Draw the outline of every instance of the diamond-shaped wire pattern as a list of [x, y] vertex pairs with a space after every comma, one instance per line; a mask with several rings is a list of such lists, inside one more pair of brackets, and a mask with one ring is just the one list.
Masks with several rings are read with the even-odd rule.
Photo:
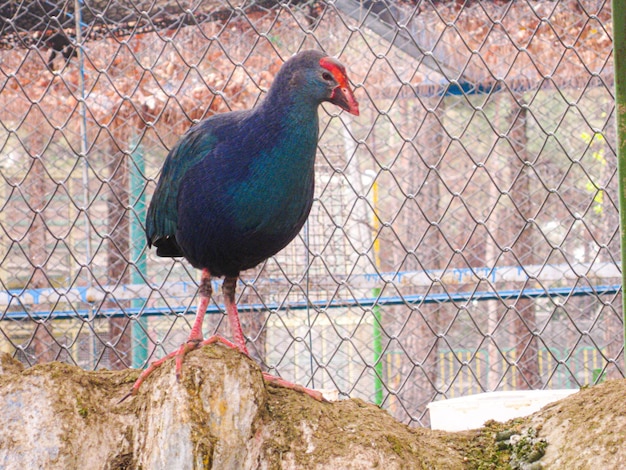
[[[254, 106], [263, 96], [284, 60], [302, 48], [322, 48], [346, 63], [362, 110], [358, 119], [325, 105], [321, 117], [315, 202], [308, 223], [293, 243], [270, 261], [244, 274], [237, 297], [251, 353], [266, 370], [310, 387], [338, 390], [341, 396], [360, 397], [382, 405], [400, 420], [420, 426], [429, 423], [425, 405], [434, 400], [490, 390], [569, 388], [623, 376], [623, 358], [610, 1], [457, 1], [295, 1], [194, 2], [97, 0], [0, 2], [0, 348], [30, 365], [58, 359], [90, 369], [140, 367], [177, 347], [187, 336], [195, 307], [197, 273], [183, 260], [160, 259], [147, 249], [143, 231], [146, 209], [167, 151], [193, 122], [214, 113]], [[216, 295], [205, 325], [205, 334], [228, 333], [220, 293]]]

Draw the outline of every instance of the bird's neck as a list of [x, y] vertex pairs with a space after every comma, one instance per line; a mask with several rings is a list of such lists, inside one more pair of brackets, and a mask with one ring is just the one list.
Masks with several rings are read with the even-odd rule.
[[265, 141], [261, 146], [267, 149], [260, 158], [255, 159], [251, 166], [253, 178], [258, 184], [263, 184], [266, 189], [269, 184], [277, 194], [273, 196], [278, 198], [282, 197], [286, 198], [301, 192], [308, 193], [313, 185], [315, 156], [317, 147], [319, 125], [316, 107], [296, 105], [286, 106], [284, 101], [277, 106], [265, 109], [259, 114], [264, 120], [263, 124], [264, 134], [257, 137]]
[[266, 126], [266, 128], [275, 128], [278, 134], [269, 138], [275, 139], [274, 145], [278, 147], [283, 147], [289, 154], [289, 146], [298, 153], [305, 149], [315, 148], [317, 144], [319, 128], [318, 111], [318, 105], [296, 97], [275, 101], [269, 100], [264, 104], [266, 107], [263, 112], [264, 119], [275, 120], [274, 126]]

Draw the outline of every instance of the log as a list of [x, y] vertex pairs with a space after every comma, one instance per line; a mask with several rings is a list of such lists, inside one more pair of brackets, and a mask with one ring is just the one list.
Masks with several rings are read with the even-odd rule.
[[548, 406], [532, 416], [503, 423], [487, 422], [482, 429], [452, 433], [409, 427], [394, 420], [386, 411], [357, 399], [321, 403], [295, 391], [267, 385], [257, 364], [239, 353], [217, 345], [191, 352], [185, 360], [181, 383], [176, 382], [172, 360], [150, 375], [136, 396], [119, 403], [138, 375], [138, 371], [87, 371], [62, 363], [42, 364], [26, 369], [7, 354], [0, 354], [0, 468], [10, 470], [37, 468], [54, 469], [320, 469], [374, 469], [569, 468], [626, 468], [626, 417], [621, 400], [626, 390], [626, 380], [614, 380], [581, 391]]
[[425, 463], [433, 469], [436, 462], [450, 463], [446, 468], [457, 468], [462, 462], [461, 454], [450, 450], [444, 443], [436, 443], [427, 429], [413, 430], [394, 420], [388, 413], [360, 400], [347, 400], [322, 403], [295, 391], [266, 385], [257, 364], [235, 351], [217, 346], [203, 348], [188, 355], [184, 363], [182, 380], [177, 384], [172, 360], [153, 373], [142, 386], [137, 396], [118, 402], [130, 389], [138, 374], [135, 370], [89, 372], [63, 363], [47, 363], [23, 370], [18, 363], [5, 354], [0, 361], [0, 427], [4, 430], [0, 439], [0, 469], [21, 470], [26, 468], [67, 469], [82, 468], [99, 469], [268, 469], [272, 468], [294, 469], [337, 468], [348, 469], [381, 468], [390, 469], [421, 468]]

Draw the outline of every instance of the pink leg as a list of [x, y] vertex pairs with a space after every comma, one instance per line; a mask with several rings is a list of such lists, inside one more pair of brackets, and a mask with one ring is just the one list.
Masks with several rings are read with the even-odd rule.
[[225, 277], [222, 288], [224, 294], [226, 310], [231, 331], [234, 342], [238, 349], [244, 354], [249, 355], [244, 335], [241, 327], [235, 297], [237, 277]]
[[203, 341], [202, 327], [204, 318], [210, 299], [212, 291], [211, 284], [211, 276], [208, 270], [204, 269], [202, 272], [199, 290], [199, 302], [196, 314], [192, 328], [187, 340], [180, 348], [160, 359], [151, 363], [140, 375], [134, 384], [130, 392], [120, 400], [120, 402], [131, 396], [135, 395], [146, 378], [156, 369], [169, 359], [175, 357], [176, 361], [176, 377], [178, 381], [182, 376], [182, 366], [185, 355], [189, 352], [203, 345], [211, 344], [216, 342], [220, 342], [231, 348], [236, 348], [237, 346], [229, 341], [217, 335]]
[[[208, 269], [203, 269], [199, 291], [199, 303], [194, 322], [188, 339], [179, 349], [158, 360], [151, 363], [149, 367], [142, 372], [129, 393], [120, 400], [120, 403], [130, 396], [135, 396], [141, 385], [150, 374], [168, 360], [175, 356], [176, 362], [176, 377], [178, 381], [182, 376], [182, 364], [185, 356], [188, 352], [203, 346], [219, 342], [231, 348], [236, 348], [244, 354], [249, 355], [239, 318], [235, 298], [235, 293], [237, 277], [226, 277], [223, 283], [223, 291], [225, 299], [226, 310], [232, 335], [235, 342], [233, 343], [220, 336], [215, 335], [203, 341], [202, 329], [203, 321], [211, 295], [211, 277]], [[304, 393], [319, 401], [326, 401], [320, 392], [287, 381], [279, 377], [273, 376], [267, 373], [263, 373], [263, 377], [267, 382]]]
[[[225, 303], [232, 335], [239, 350], [243, 353], [249, 356], [249, 353], [245, 343], [245, 337], [242, 330], [238, 314], [237, 307], [235, 300], [235, 292], [237, 277], [228, 277], [224, 279], [223, 290], [225, 299]], [[279, 377], [274, 376], [267, 373], [263, 373], [264, 379], [268, 382], [285, 388], [289, 388], [306, 394], [319, 401], [326, 401], [321, 392], [309, 389], [300, 385], [289, 382]]]

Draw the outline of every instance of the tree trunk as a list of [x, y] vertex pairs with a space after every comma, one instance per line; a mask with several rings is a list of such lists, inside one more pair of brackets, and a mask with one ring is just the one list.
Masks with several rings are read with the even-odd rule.
[[[109, 240], [107, 254], [108, 267], [107, 273], [110, 285], [128, 284], [130, 279], [128, 267], [128, 262], [130, 258], [129, 231], [129, 220], [127, 210], [129, 206], [129, 184], [127, 156], [120, 148], [120, 144], [126, 141], [123, 125], [113, 125], [113, 134], [117, 140], [111, 144], [111, 153], [114, 157], [110, 165], [109, 192], [107, 204], [108, 210], [108, 228]], [[111, 346], [109, 353], [110, 369], [117, 370], [131, 366], [132, 362], [131, 325], [126, 309], [130, 307], [130, 302], [111, 299], [104, 307], [118, 310], [119, 315], [111, 317], [109, 321], [109, 342]], [[119, 122], [119, 118], [113, 122]]]
[[[29, 140], [31, 157], [33, 162], [28, 174], [29, 186], [29, 205], [34, 214], [28, 233], [28, 254], [34, 270], [28, 286], [32, 289], [41, 289], [49, 286], [48, 280], [44, 274], [45, 264], [47, 256], [46, 239], [46, 229], [41, 211], [45, 208], [47, 181], [46, 172], [42, 160], [44, 150], [45, 140], [42, 131], [45, 120], [37, 109], [33, 109], [34, 121]], [[52, 333], [52, 323], [45, 320], [36, 320], [32, 344], [36, 363], [52, 362], [56, 357], [56, 343]], [[50, 306], [46, 304], [36, 304], [33, 309], [44, 313]]]
[[[528, 144], [526, 132], [527, 114], [527, 107], [513, 108], [511, 119], [511, 124], [509, 141], [514, 151], [514, 157], [509, 167], [511, 171], [517, 172], [510, 193], [514, 204], [511, 232], [518, 235], [512, 243], [512, 248], [521, 265], [530, 265], [538, 263], [538, 257], [534, 251], [535, 225], [528, 221], [534, 217], [534, 212], [532, 196], [532, 172], [530, 166], [526, 165], [527, 159], [526, 149]], [[513, 315], [511, 338], [513, 339], [515, 355], [513, 360], [516, 365], [515, 388], [520, 389], [536, 389], [542, 386], [538, 365], [538, 344], [534, 334], [537, 328], [536, 321], [536, 308], [534, 299], [524, 298], [519, 298], [509, 314]], [[524, 289], [535, 286], [526, 282], [520, 287]]]

